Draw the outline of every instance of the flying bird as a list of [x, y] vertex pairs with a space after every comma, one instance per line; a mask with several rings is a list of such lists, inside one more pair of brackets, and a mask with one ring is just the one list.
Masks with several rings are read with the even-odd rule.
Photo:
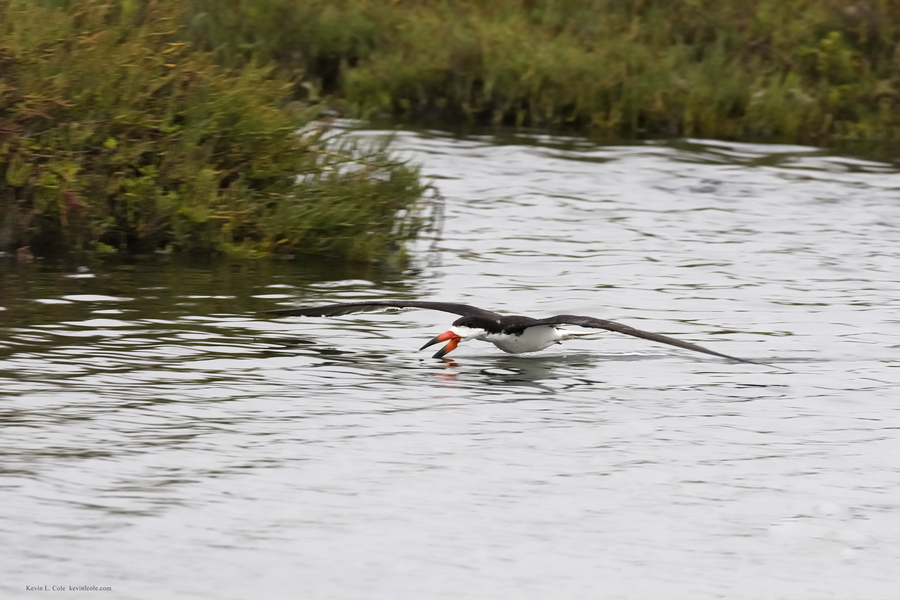
[[452, 313], [460, 316], [447, 331], [432, 338], [421, 349], [444, 342], [448, 343], [432, 356], [438, 360], [451, 352], [463, 341], [480, 340], [489, 342], [505, 352], [515, 354], [539, 351], [582, 334], [568, 332], [561, 327], [567, 325], [611, 331], [739, 362], [767, 366], [771, 365], [728, 355], [694, 344], [659, 334], [644, 331], [625, 325], [589, 316], [559, 315], [538, 319], [525, 316], [506, 315], [464, 304], [444, 302], [392, 300], [373, 300], [335, 304], [313, 307], [270, 310], [266, 313], [284, 316], [330, 317], [366, 313], [384, 312], [393, 309], [426, 309]]

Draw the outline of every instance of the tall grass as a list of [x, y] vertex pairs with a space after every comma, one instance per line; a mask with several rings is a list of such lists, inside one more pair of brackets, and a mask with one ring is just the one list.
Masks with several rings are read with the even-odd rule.
[[364, 114], [388, 113], [407, 118], [435, 118], [447, 121], [572, 127], [603, 135], [688, 135], [723, 137], [897, 139], [900, 135], [898, 96], [900, 92], [900, 6], [893, 0], [494, 0], [192, 0], [191, 35], [211, 46], [227, 45], [235, 55], [275, 58], [287, 71], [305, 73], [301, 91], [309, 97], [332, 92]]

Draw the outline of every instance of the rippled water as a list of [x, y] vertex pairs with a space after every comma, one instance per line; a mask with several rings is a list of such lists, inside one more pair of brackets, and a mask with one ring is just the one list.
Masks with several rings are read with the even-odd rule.
[[[120, 263], [0, 260], [0, 532], [0, 596], [36, 598], [25, 586], [110, 586], [113, 592], [80, 592], [87, 598], [791, 598], [896, 598], [900, 552], [900, 394], [898, 390], [900, 173], [890, 165], [799, 147], [689, 141], [606, 147], [566, 138], [457, 139], [438, 133], [402, 133], [397, 141], [447, 197], [443, 237], [420, 243], [414, 268], [403, 272], [278, 263], [192, 265], [160, 257]], [[456, 317], [424, 311], [330, 319], [269, 318], [258, 311], [293, 304], [390, 297], [457, 300], [515, 314], [589, 314], [681, 338], [738, 356], [777, 363], [791, 371], [733, 363], [608, 332], [529, 356], [505, 355], [489, 344], [465, 344], [442, 362], [416, 350]]]

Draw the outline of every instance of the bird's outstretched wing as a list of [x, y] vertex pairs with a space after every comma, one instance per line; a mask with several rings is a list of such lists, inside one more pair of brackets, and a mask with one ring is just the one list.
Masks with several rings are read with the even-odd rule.
[[773, 366], [768, 364], [740, 358], [714, 351], [701, 346], [663, 335], [644, 331], [625, 325], [610, 321], [592, 317], [569, 315], [559, 315], [537, 320], [526, 325], [523, 329], [541, 325], [573, 325], [588, 328], [596, 328], [620, 333], [648, 340], [666, 344], [735, 361], [766, 366]]
[[279, 309], [266, 311], [267, 313], [288, 316], [329, 317], [355, 314], [384, 312], [393, 309], [425, 309], [446, 312], [463, 316], [476, 316], [493, 319], [497, 319], [501, 316], [497, 313], [469, 305], [443, 302], [391, 300], [374, 300], [367, 301], [333, 304], [315, 307]]

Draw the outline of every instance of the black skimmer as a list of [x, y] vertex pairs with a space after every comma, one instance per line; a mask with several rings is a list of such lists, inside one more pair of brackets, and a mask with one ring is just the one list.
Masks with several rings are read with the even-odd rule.
[[270, 310], [266, 313], [286, 316], [329, 317], [366, 313], [384, 312], [393, 309], [404, 309], [415, 308], [441, 311], [461, 315], [452, 325], [449, 330], [431, 339], [421, 349], [443, 342], [448, 343], [432, 357], [440, 359], [455, 349], [462, 341], [481, 340], [492, 343], [503, 351], [513, 354], [535, 352], [580, 335], [588, 335], [567, 332], [560, 326], [567, 325], [612, 331], [689, 350], [744, 363], [772, 366], [714, 351], [701, 346], [659, 334], [648, 332], [610, 321], [586, 316], [560, 315], [539, 319], [524, 316], [504, 315], [469, 305], [444, 302], [389, 300], [367, 301], [342, 303], [313, 307]]

